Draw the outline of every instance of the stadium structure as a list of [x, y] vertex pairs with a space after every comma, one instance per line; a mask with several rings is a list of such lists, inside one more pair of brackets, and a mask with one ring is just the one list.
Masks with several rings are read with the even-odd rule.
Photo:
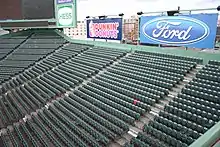
[[[220, 147], [220, 52], [204, 52], [193, 50], [174, 49], [149, 46], [122, 44], [111, 42], [81, 40], [71, 39], [53, 25], [57, 21], [39, 21], [8, 22], [1, 22], [7, 30], [17, 25], [22, 28], [31, 25], [28, 29], [6, 34], [0, 36], [0, 147], [126, 147]], [[44, 28], [45, 22], [52, 24], [51, 28]]]

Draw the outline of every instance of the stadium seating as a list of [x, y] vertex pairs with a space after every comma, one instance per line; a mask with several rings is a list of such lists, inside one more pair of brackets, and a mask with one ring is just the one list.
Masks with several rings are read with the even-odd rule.
[[25, 42], [25, 41], [28, 37], [31, 34], [29, 33], [23, 33], [22, 36], [13, 36], [1, 37], [0, 40], [0, 82], [4, 80], [4, 79], [9, 77], [10, 73], [15, 73], [20, 71], [20, 68], [18, 67], [11, 68], [9, 67], [5, 67], [3, 66], [3, 62], [2, 60], [4, 59], [20, 46], [21, 44]]
[[[139, 120], [151, 111], [154, 107], [168, 96], [173, 89], [178, 89], [178, 84], [182, 84], [185, 76], [197, 67], [197, 65], [203, 63], [202, 59], [150, 52], [122, 50], [110, 48], [99, 47], [91, 45], [69, 43], [52, 31], [47, 33], [39, 32], [35, 32], [26, 36], [20, 44], [4, 57], [0, 63], [3, 69], [0, 73], [2, 80], [0, 87], [0, 146], [56, 146], [60, 147], [67, 146], [97, 147], [108, 146], [111, 142], [130, 131], [130, 128], [136, 124]], [[211, 61], [197, 73], [195, 78], [187, 84], [175, 98], [152, 120], [147, 124], [145, 124], [142, 131], [123, 146], [130, 147], [146, 147], [150, 146], [161, 147], [172, 146], [183, 147], [189, 145], [214, 125], [219, 119], [220, 114], [219, 91], [220, 87], [219, 70], [220, 63], [216, 61]]]
[[[127, 51], [121, 51], [109, 49], [95, 48], [88, 51], [88, 46], [85, 46], [72, 44], [64, 47], [30, 68], [19, 74], [14, 78], [2, 84], [1, 91], [1, 99], [0, 97], [2, 112], [1, 110], [2, 129], [9, 125], [12, 125], [16, 122], [25, 117], [25, 115], [29, 114], [44, 106], [48, 102], [55, 99], [63, 94], [67, 91], [81, 83], [88, 78], [95, 74], [100, 70], [113, 63], [113, 61], [125, 55]], [[99, 144], [107, 144], [110, 139], [114, 139], [116, 136], [121, 134], [126, 130], [128, 130], [128, 125], [109, 114], [109, 115], [97, 107], [92, 108], [87, 106], [88, 103], [78, 104], [79, 98], [76, 102], [71, 99], [65, 98], [64, 101], [60, 101], [59, 103], [54, 103], [54, 108], [50, 107], [48, 111], [46, 110], [38, 113], [38, 117], [36, 117], [36, 124], [40, 121], [44, 121], [47, 123], [46, 128], [50, 127], [54, 123], [55, 128], [61, 125], [61, 129], [69, 127], [77, 131], [77, 129], [79, 134], [84, 136], [83, 142], [76, 136], [72, 134], [70, 138], [65, 138], [65, 134], [69, 132], [64, 131], [63, 137], [64, 141], [64, 146], [72, 145], [72, 139], [74, 139], [77, 145], [85, 145], [84, 140], [87, 144], [91, 144], [95, 146]], [[50, 116], [57, 115], [57, 113], [64, 113], [65, 111], [66, 117], [58, 118], [61, 122], [71, 116], [71, 119], [77, 119], [86, 130], [93, 134], [91, 137], [83, 135], [82, 130], [76, 126], [74, 127], [72, 123], [65, 127], [66, 124], [56, 124], [60, 121], [49, 120], [47, 118], [50, 112]], [[27, 120], [28, 127], [27, 127], [30, 132], [34, 131], [39, 132], [32, 126], [33, 120]], [[41, 141], [43, 142], [35, 144], [46, 146], [49, 141], [45, 141], [41, 134], [36, 134]], [[82, 111], [80, 107], [72, 107], [75, 106], [80, 106], [80, 104], [85, 108]], [[18, 144], [26, 144], [26, 143], [14, 140]], [[97, 52], [97, 56], [93, 54]], [[101, 135], [98, 131], [102, 131]], [[97, 112], [90, 114], [93, 111]], [[66, 114], [67, 111], [70, 114]], [[83, 114], [86, 117], [82, 117]], [[96, 138], [93, 138], [95, 134]], [[69, 142], [71, 144], [65, 144]], [[91, 127], [87, 126], [91, 125]]]
[[[184, 74], [196, 66], [196, 62], [187, 61], [186, 64], [182, 64], [181, 59], [175, 60], [179, 62], [174, 62], [173, 60], [165, 62], [163, 59], [157, 59], [157, 56], [148, 56], [144, 54], [139, 53], [135, 53], [124, 57], [126, 58], [121, 59], [119, 63], [116, 63], [112, 66], [105, 72], [96, 76], [96, 78], [87, 83], [78, 89], [74, 91], [74, 97], [81, 98], [93, 104], [109, 113], [113, 114], [120, 119], [130, 124], [134, 124], [134, 121], [139, 119], [144, 113], [150, 111], [151, 107], [152, 106], [161, 99], [162, 99], [168, 94], [168, 90], [175, 86], [175, 84], [183, 80]], [[151, 60], [157, 62], [158, 68], [152, 66]], [[174, 63], [172, 69], [169, 62]], [[185, 70], [179, 70], [175, 67], [182, 68]]]
[[[61, 46], [66, 42], [65, 40], [55, 33], [50, 34], [47, 36], [48, 34], [28, 33], [24, 33], [26, 34], [25, 39], [23, 35], [20, 39], [18, 36], [13, 36], [9, 38], [4, 38], [0, 39], [0, 83], [7, 81], [10, 77], [22, 72], [23, 71], [41, 59], [46, 57], [49, 54], [53, 52]], [[46, 36], [48, 37], [43, 39], [38, 39], [43, 36]]]
[[[139, 133], [137, 137], [132, 139], [131, 142], [126, 144], [125, 146], [143, 146], [144, 143], [148, 146], [154, 145], [160, 147], [164, 145], [171, 146], [178, 146], [182, 147], [187, 146], [191, 144], [215, 124], [220, 120], [220, 102], [219, 98], [220, 94], [219, 91], [220, 85], [219, 74], [219, 70], [220, 62], [216, 61], [209, 61], [209, 64], [204, 66], [196, 75], [196, 77], [186, 85], [174, 100], [168, 103], [170, 104], [164, 107], [166, 108], [158, 114], [160, 115], [155, 117], [149, 124], [144, 126], [144, 133]], [[156, 141], [152, 141], [151, 137], [152, 138], [157, 140]]]

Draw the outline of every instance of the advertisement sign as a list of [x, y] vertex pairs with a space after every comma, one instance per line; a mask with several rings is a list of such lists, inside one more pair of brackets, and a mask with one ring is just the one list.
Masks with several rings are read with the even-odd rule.
[[57, 0], [57, 4], [62, 4], [69, 3], [73, 3], [73, 0]]
[[121, 40], [122, 38], [122, 18], [107, 18], [105, 19], [95, 19], [87, 20], [87, 38], [101, 39], [114, 40]]
[[56, 26], [59, 28], [72, 28], [77, 26], [77, 0], [54, 0], [57, 2], [55, 3], [56, 9], [56, 19], [57, 21]]
[[75, 22], [76, 24], [74, 17], [75, 16], [74, 11], [75, 13], [73, 6], [74, 8], [73, 4], [69, 4], [67, 5], [62, 5], [58, 6], [57, 14], [58, 20], [57, 24], [59, 28], [60, 27], [71, 27], [75, 26]]
[[217, 13], [215, 14], [194, 14], [190, 15], [172, 16], [142, 16], [140, 19], [140, 43], [162, 44], [180, 46], [182, 46], [200, 48], [214, 48], [216, 34], [217, 28], [217, 23], [218, 15]]

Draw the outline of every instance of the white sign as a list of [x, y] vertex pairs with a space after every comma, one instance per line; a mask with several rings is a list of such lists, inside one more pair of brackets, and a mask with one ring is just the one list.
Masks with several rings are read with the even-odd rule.
[[58, 16], [57, 14], [58, 20], [58, 26], [61, 27], [69, 27], [74, 26], [74, 20], [75, 22], [74, 17], [75, 14], [73, 14], [74, 10], [73, 12], [73, 5], [71, 4], [69, 5], [59, 6], [58, 9], [58, 14], [57, 12]]

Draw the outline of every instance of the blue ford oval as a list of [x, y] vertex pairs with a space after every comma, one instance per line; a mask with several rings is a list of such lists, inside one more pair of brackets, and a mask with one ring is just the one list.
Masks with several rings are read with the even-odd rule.
[[174, 16], [172, 17], [158, 17], [149, 21], [142, 26], [142, 30], [144, 35], [149, 39], [153, 41], [158, 43], [171, 44], [183, 44], [181, 45], [197, 43], [203, 40], [208, 36], [209, 36], [210, 30], [208, 26], [203, 22], [199, 20], [193, 18], [182, 16]]

